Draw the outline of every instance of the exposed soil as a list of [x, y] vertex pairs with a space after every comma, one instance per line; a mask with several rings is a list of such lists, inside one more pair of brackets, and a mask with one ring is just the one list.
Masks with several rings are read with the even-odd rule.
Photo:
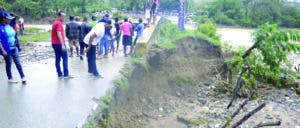
[[[220, 80], [223, 70], [224, 59], [221, 53], [220, 48], [200, 39], [188, 37], [184, 39], [178, 40], [178, 47], [174, 50], [151, 50], [148, 54], [147, 61], [150, 66], [148, 70], [141, 66], [135, 65], [132, 76], [129, 77], [129, 88], [126, 90], [116, 90], [115, 95], [115, 99], [111, 104], [109, 112], [112, 118], [108, 125], [114, 128], [167, 128], [206, 127], [221, 127], [232, 113], [243, 100], [239, 99], [230, 110], [225, 109], [231, 98], [223, 93], [216, 91], [216, 87], [220, 85]], [[294, 127], [300, 125], [300, 97], [292, 90], [262, 89], [261, 95], [258, 99], [249, 102], [236, 119], [240, 119], [242, 115], [244, 115], [256, 107], [262, 102], [266, 102], [267, 106], [244, 123], [241, 127], [252, 127], [263, 121], [282, 121], [281, 127]]]

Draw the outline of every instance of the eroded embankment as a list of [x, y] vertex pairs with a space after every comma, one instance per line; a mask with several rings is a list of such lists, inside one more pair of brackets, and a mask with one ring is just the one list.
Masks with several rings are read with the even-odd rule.
[[[115, 93], [115, 99], [111, 102], [111, 106], [109, 111], [110, 119], [107, 123], [110, 126], [115, 128], [120, 127], [125, 127], [129, 128], [138, 127], [175, 127], [186, 126], [182, 123], [177, 121], [177, 119], [184, 118], [180, 116], [186, 116], [181, 109], [187, 105], [186, 103], [199, 103], [199, 95], [203, 96], [207, 95], [202, 87], [212, 84], [216, 81], [215, 76], [222, 71], [222, 66], [224, 63], [221, 53], [220, 48], [204, 40], [192, 37], [188, 37], [183, 39], [177, 40], [177, 49], [161, 50], [150, 50], [147, 56], [146, 64], [135, 64], [130, 76], [128, 76], [128, 89], [117, 89]], [[203, 124], [207, 123], [207, 121], [203, 119]], [[207, 111], [208, 108], [203, 108]]]

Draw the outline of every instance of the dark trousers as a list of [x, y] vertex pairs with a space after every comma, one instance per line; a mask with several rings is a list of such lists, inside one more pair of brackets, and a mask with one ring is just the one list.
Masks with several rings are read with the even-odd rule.
[[85, 46], [85, 43], [82, 41], [79, 42], [80, 46], [80, 55], [83, 55], [84, 50]]
[[11, 56], [8, 56], [4, 57], [6, 65], [6, 71], [8, 79], [12, 79], [12, 74], [11, 70], [12, 60], [12, 58], [14, 62], [19, 73], [21, 78], [25, 77], [21, 64], [19, 60], [19, 52], [17, 48], [13, 48], [15, 49], [10, 50]]
[[97, 76], [99, 75], [96, 64], [96, 47], [95, 45], [91, 45], [91, 47], [89, 51], [87, 53], [88, 71], [88, 72], [94, 74], [92, 75]]
[[[62, 51], [62, 48], [60, 44], [52, 44], [53, 50], [54, 48], [55, 56], [55, 62], [56, 70], [58, 74], [59, 77], [64, 76], [69, 76], [68, 65], [68, 59], [67, 48], [66, 48], [65, 44], [64, 46], [66, 49], [65, 51]], [[63, 61], [63, 75], [62, 73], [60, 65], [61, 57]]]

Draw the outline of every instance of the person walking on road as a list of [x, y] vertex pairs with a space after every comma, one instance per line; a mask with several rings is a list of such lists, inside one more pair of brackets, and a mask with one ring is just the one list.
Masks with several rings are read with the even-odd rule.
[[110, 23], [111, 25], [111, 21], [109, 20], [105, 22], [100, 22], [96, 24], [96, 26], [92, 28], [90, 32], [85, 36], [84, 41], [88, 46], [86, 49], [87, 56], [88, 68], [88, 73], [90, 73], [94, 75], [94, 76], [99, 78], [103, 78], [103, 76], [99, 74], [99, 73], [97, 69], [96, 60], [96, 50], [97, 44], [98, 44], [100, 39], [105, 35], [105, 30], [110, 30], [111, 28]]
[[[51, 36], [51, 40], [52, 46], [54, 50], [55, 54], [55, 64], [57, 73], [59, 78], [72, 78], [74, 77], [69, 74], [68, 65], [68, 59], [67, 48], [65, 44], [65, 40], [63, 24], [63, 20], [66, 14], [62, 11], [58, 12], [58, 19], [55, 20], [52, 25]], [[63, 61], [63, 73], [62, 73], [60, 65], [61, 57]]]
[[132, 26], [131, 23], [129, 23], [127, 18], [125, 18], [124, 21], [125, 22], [121, 24], [120, 28], [122, 31], [122, 35], [123, 35], [122, 37], [123, 41], [122, 39], [123, 44], [124, 56], [127, 57], [128, 55], [127, 50], [127, 46], [131, 46], [132, 42], [131, 31]]
[[74, 16], [70, 16], [70, 23], [69, 21], [66, 25], [66, 37], [68, 38], [70, 50], [70, 57], [73, 57], [73, 47], [74, 45], [76, 49], [76, 53], [79, 58], [79, 48], [78, 46], [79, 42], [78, 44], [79, 36], [79, 25], [76, 21], [75, 23]]
[[136, 28], [135, 31], [137, 31], [137, 33], [132, 45], [133, 48], [132, 49], [131, 54], [134, 54], [136, 45], [136, 43], [139, 37], [143, 34], [144, 28], [143, 20], [140, 18], [139, 21], [139, 23]]
[[12, 58], [20, 75], [22, 83], [26, 83], [25, 75], [24, 74], [19, 58], [20, 47], [16, 32], [10, 24], [11, 20], [15, 18], [9, 13], [5, 11], [0, 11], [0, 56], [1, 54], [4, 58], [6, 66], [6, 73], [8, 78], [8, 82], [11, 83], [15, 83], [19, 82], [17, 81], [13, 78], [11, 70], [12, 60]]

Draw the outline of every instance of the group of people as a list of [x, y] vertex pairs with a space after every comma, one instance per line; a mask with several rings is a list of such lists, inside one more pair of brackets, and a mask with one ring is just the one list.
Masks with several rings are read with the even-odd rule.
[[[70, 57], [73, 57], [73, 48], [75, 45], [77, 56], [82, 60], [85, 53], [87, 58], [88, 66], [88, 72], [94, 76], [99, 78], [103, 78], [103, 75], [99, 74], [96, 64], [96, 59], [98, 55], [100, 59], [101, 58], [107, 58], [110, 52], [114, 57], [114, 54], [118, 52], [119, 48], [119, 43], [122, 39], [123, 48], [123, 52], [125, 57], [134, 54], [136, 42], [143, 32], [144, 28], [143, 20], [139, 18], [139, 22], [136, 26], [129, 18], [125, 18], [123, 23], [121, 25], [118, 18], [111, 20], [108, 14], [104, 15], [98, 22], [95, 16], [92, 16], [92, 21], [88, 23], [88, 18], [84, 17], [82, 22], [79, 22], [74, 16], [70, 16], [70, 21], [66, 25], [65, 31], [63, 27], [63, 21], [66, 14], [62, 11], [58, 13], [58, 18], [52, 25], [51, 40], [55, 55], [56, 70], [59, 78], [73, 78], [69, 75], [68, 64], [68, 56], [66, 44], [65, 39], [65, 34], [68, 39], [70, 50]], [[60, 66], [60, 65], [61, 58], [63, 62], [63, 73]], [[135, 31], [137, 33], [134, 40], [133, 39]], [[130, 47], [130, 51], [126, 50], [129, 45]], [[115, 43], [117, 44], [115, 49]]]
[[[136, 42], [143, 32], [144, 28], [143, 20], [139, 19], [139, 24], [134, 24], [131, 19], [125, 18], [123, 23], [119, 23], [119, 19], [115, 18], [113, 22], [110, 18], [108, 14], [98, 21], [95, 16], [92, 16], [92, 20], [88, 23], [88, 18], [84, 17], [82, 22], [79, 21], [79, 17], [70, 16], [70, 21], [66, 25], [66, 29], [63, 27], [66, 14], [61, 10], [58, 14], [58, 18], [52, 23], [51, 38], [51, 42], [55, 55], [55, 65], [58, 78], [73, 78], [73, 76], [69, 74], [68, 65], [68, 48], [66, 45], [65, 35], [68, 39], [70, 51], [70, 57], [74, 56], [73, 49], [75, 45], [76, 54], [82, 61], [86, 53], [87, 63], [88, 61], [88, 73], [89, 73], [98, 78], [104, 78], [97, 70], [96, 61], [97, 55], [100, 57], [108, 57], [108, 53], [112, 53], [112, 56], [119, 51], [119, 42], [122, 40], [124, 54], [125, 58], [129, 55], [134, 54]], [[19, 53], [21, 50], [18, 38], [17, 21], [17, 17], [14, 13], [10, 13], [0, 6], [0, 53], [4, 58], [6, 66], [6, 72], [9, 83], [16, 83], [18, 82], [12, 75], [11, 69], [12, 61], [14, 62], [21, 78], [21, 83], [26, 83], [26, 79], [19, 58]], [[126, 50], [128, 46], [130, 46], [130, 51]], [[63, 69], [61, 69], [61, 59], [62, 61]], [[134, 37], [135, 30], [137, 35]], [[115, 48], [115, 43], [117, 44]]]

